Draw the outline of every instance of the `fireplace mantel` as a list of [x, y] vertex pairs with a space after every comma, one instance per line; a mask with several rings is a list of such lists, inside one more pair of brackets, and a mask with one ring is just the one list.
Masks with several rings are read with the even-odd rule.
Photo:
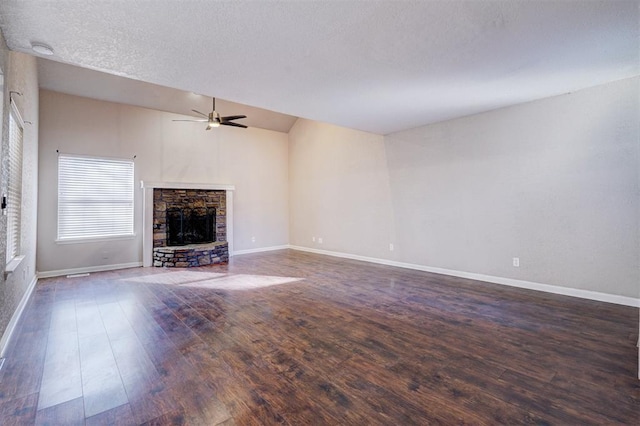
[[152, 266], [153, 262], [153, 190], [157, 188], [176, 189], [211, 190], [216, 190], [225, 191], [226, 195], [226, 232], [229, 251], [229, 256], [233, 256], [233, 192], [236, 186], [225, 184], [195, 183], [173, 182], [159, 182], [141, 181], [141, 188], [143, 192], [143, 267]]

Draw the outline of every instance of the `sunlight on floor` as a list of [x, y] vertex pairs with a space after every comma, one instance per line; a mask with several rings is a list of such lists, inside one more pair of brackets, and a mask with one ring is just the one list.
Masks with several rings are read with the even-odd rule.
[[137, 277], [125, 278], [126, 281], [172, 285], [183, 285], [192, 282], [196, 282], [221, 277], [228, 275], [223, 273], [202, 272], [183, 270], [174, 271], [163, 273], [158, 273]]
[[219, 278], [184, 284], [184, 286], [192, 287], [216, 289], [235, 290], [253, 289], [278, 285], [301, 281], [301, 278], [270, 276], [254, 275], [239, 274], [235, 275], [229, 275]]
[[206, 272], [186, 271], [173, 271], [165, 273], [154, 274], [138, 277], [127, 278], [125, 281], [179, 286], [225, 290], [244, 290], [261, 288], [301, 281], [302, 278], [258, 275], [242, 274], [227, 274]]

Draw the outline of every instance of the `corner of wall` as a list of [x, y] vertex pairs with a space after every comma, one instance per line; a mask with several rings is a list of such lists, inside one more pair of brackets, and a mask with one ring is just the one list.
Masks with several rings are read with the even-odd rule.
[[[36, 246], [37, 198], [39, 111], [39, 94], [36, 58], [25, 54], [9, 51], [4, 40], [0, 36], [0, 64], [4, 78], [2, 120], [2, 149], [1, 153], [2, 163], [1, 168], [2, 180], [1, 193], [7, 193], [9, 126], [10, 102], [9, 91], [21, 93], [15, 97], [16, 104], [25, 122], [23, 137], [23, 183], [20, 251], [24, 258], [13, 272], [7, 274], [5, 270], [6, 242], [4, 237], [0, 239], [0, 321], [0, 331], [3, 343], [7, 343], [22, 308], [27, 301], [36, 281], [35, 260]], [[6, 236], [6, 216], [0, 216], [0, 235]]]

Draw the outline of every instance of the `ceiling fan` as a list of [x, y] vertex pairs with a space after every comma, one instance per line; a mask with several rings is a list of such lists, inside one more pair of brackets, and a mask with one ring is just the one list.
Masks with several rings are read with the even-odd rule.
[[222, 125], [244, 128], [248, 127], [245, 125], [233, 122], [233, 120], [242, 119], [247, 117], [244, 115], [239, 115], [227, 116], [221, 117], [215, 110], [215, 96], [213, 99], [212, 113], [206, 114], [194, 109], [192, 111], [206, 118], [204, 119], [190, 119], [182, 120], [178, 119], [173, 121], [201, 122], [206, 122], [207, 124], [206, 130], [211, 130], [211, 128], [218, 127]]

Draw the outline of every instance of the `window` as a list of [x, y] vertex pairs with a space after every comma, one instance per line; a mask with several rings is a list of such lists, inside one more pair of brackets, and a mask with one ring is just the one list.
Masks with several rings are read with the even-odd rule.
[[9, 143], [8, 164], [9, 168], [8, 179], [7, 208], [7, 239], [6, 262], [10, 262], [19, 255], [20, 251], [21, 217], [22, 193], [22, 174], [23, 152], [23, 122], [17, 109], [12, 101], [9, 124]]
[[134, 166], [133, 161], [125, 160], [94, 158], [59, 154], [58, 161], [58, 241], [108, 237], [133, 236], [133, 210]]

